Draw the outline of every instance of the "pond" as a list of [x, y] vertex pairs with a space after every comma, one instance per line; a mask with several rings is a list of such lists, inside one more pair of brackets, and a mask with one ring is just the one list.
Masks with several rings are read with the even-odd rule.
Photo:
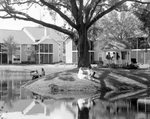
[[22, 87], [20, 87], [29, 81], [30, 81], [32, 77], [28, 72], [22, 71], [16, 71], [2, 70], [0, 73], [0, 112], [0, 116], [4, 118], [11, 119], [11, 118], [20, 119], [28, 119], [32, 118], [32, 119], [36, 118], [49, 119], [150, 119], [150, 103], [149, 90], [124, 91], [120, 92], [100, 92], [96, 94], [94, 94], [88, 99], [84, 99], [82, 98], [77, 100], [70, 98], [63, 98], [66, 96], [59, 98], [60, 99], [55, 98], [57, 94], [52, 97], [43, 97]]

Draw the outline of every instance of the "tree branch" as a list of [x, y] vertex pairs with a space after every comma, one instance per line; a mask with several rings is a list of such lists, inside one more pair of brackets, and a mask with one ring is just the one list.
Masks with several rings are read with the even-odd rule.
[[113, 10], [127, 1], [132, 1], [130, 0], [123, 0], [119, 2], [114, 5], [100, 14], [93, 18], [93, 20], [88, 24], [87, 29], [91, 27], [91, 25], [101, 18], [102, 17]]
[[[82, 12], [83, 12], [83, 0], [79, 0], [80, 1], [80, 6], [79, 6], [79, 16], [78, 17], [81, 19], [79, 20], [80, 22], [82, 21], [83, 22], [83, 13]], [[79, 16], [80, 16], [80, 17]], [[82, 16], [82, 17], [81, 17]]]
[[57, 6], [58, 5], [63, 7], [67, 9], [68, 10], [70, 10], [70, 7], [66, 5], [59, 3], [55, 3], [52, 5]]
[[49, 2], [45, 2], [45, 0], [40, 0], [42, 4], [43, 4], [50, 8], [59, 14], [62, 18], [68, 22], [68, 24], [69, 24], [74, 28], [76, 28], [76, 25], [64, 14], [58, 9], [57, 10], [56, 6], [52, 6], [54, 5], [47, 3]]
[[79, 22], [77, 22], [78, 20], [78, 8], [76, 2], [76, 0], [70, 0], [70, 1], [72, 8], [72, 14], [74, 17], [77, 23]]
[[[68, 35], [72, 37], [73, 35], [74, 37], [74, 33], [65, 29], [64, 29], [61, 27], [48, 23], [44, 22], [40, 20], [35, 19], [24, 13], [17, 11], [19, 12], [14, 11], [16, 12], [11, 12], [11, 14], [7, 13], [11, 16], [6, 16], [4, 17], [0, 16], [0, 18], [5, 19], [12, 18], [16, 18], [22, 20], [35, 22], [34, 23], [40, 24], [44, 26], [49, 27], [63, 33]], [[24, 17], [19, 16], [17, 15], [21, 15]]]
[[143, 4], [150, 4], [150, 0], [149, 2], [144, 2], [137, 0], [129, 0], [132, 2], [137, 2]]
[[[97, 6], [101, 0], [98, 0], [94, 2], [96, 3], [95, 4], [92, 9], [89, 15], [88, 23], [90, 21], [95, 11]], [[93, 0], [93, 1], [94, 1], [94, 0]]]

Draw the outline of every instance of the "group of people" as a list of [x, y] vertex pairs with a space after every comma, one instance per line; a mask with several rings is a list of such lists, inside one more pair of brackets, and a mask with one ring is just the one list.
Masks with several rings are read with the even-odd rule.
[[110, 55], [110, 52], [108, 52], [107, 56], [106, 54], [106, 59], [109, 60], [113, 60], [114, 59], [118, 60], [120, 57], [118, 53], [116, 52], [117, 53], [113, 52], [113, 56]]
[[113, 52], [113, 53], [112, 57], [109, 51], [108, 54], [107, 53], [106, 58], [109, 62], [110, 63], [108, 64], [117, 62], [120, 58], [119, 54], [117, 52]]
[[94, 77], [95, 73], [92, 69], [91, 65], [90, 67], [89, 65], [88, 69], [85, 69], [82, 67], [79, 68], [78, 77], [80, 79], [90, 79], [90, 80]]
[[29, 72], [34, 76], [32, 76], [32, 80], [33, 80], [40, 77], [45, 76], [45, 72], [44, 68], [41, 68], [41, 74], [39, 74], [37, 70]]

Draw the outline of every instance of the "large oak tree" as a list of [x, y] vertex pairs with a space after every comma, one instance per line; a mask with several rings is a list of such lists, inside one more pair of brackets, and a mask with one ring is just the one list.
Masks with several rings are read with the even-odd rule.
[[[144, 34], [140, 28], [144, 26], [143, 25], [141, 21], [131, 12], [123, 11], [122, 12], [112, 11], [97, 22], [97, 26], [99, 26], [102, 30], [103, 37], [100, 36], [97, 41], [103, 42], [108, 42], [108, 44], [120, 43], [116, 45], [116, 47], [121, 43], [124, 47], [124, 48], [128, 49], [133, 48], [136, 43], [135, 41], [132, 41], [131, 38], [135, 38], [142, 37], [143, 33]], [[133, 43], [135, 42], [135, 44]]]
[[[121, 6], [128, 1], [135, 2], [144, 3], [140, 1], [142, 0], [1, 0], [0, 3], [0, 10], [2, 13], [0, 17], [1, 18], [6, 19], [11, 18], [24, 20], [29, 21], [31, 21], [39, 24], [56, 30], [65, 34], [66, 34], [71, 37], [74, 42], [76, 43], [78, 51], [78, 67], [87, 67], [90, 65], [89, 54], [88, 52], [89, 48], [89, 41], [87, 35], [89, 28], [98, 20], [108, 13], [115, 9], [117, 10], [120, 9], [120, 5]], [[30, 15], [28, 11], [35, 4], [39, 5], [44, 8], [45, 8], [50, 11], [50, 13], [58, 14], [62, 19], [64, 19], [73, 30], [67, 29], [63, 27], [61, 27], [57, 25], [42, 21], [41, 19], [37, 19]], [[26, 11], [25, 9], [21, 10], [23, 8], [18, 6], [26, 6]]]

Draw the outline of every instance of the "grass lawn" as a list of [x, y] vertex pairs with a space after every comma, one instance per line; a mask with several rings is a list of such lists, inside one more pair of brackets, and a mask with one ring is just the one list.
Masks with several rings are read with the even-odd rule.
[[[150, 86], [150, 70], [133, 70], [117, 69], [103, 68], [97, 69], [99, 68], [93, 68], [93, 69], [96, 73], [95, 77], [93, 81], [96, 81], [101, 84], [100, 87], [101, 89], [107, 87], [113, 89], [114, 91], [116, 87], [116, 89], [124, 88], [127, 89], [122, 85], [126, 86], [132, 84], [132, 88], [136, 88], [133, 86], [135, 86], [138, 88], [146, 88]], [[72, 80], [78, 79], [77, 75], [78, 71], [79, 70], [72, 65], [0, 65], [0, 70], [5, 70], [20, 71], [24, 71], [29, 72], [32, 70], [38, 70], [39, 74], [41, 72], [41, 68], [44, 68], [47, 76], [46, 79], [38, 80], [40, 81], [51, 82], [51, 79], [58, 77], [58, 75], [61, 77], [61, 80], [69, 80], [69, 77], [71, 81]], [[59, 72], [60, 73], [67, 71], [67, 73], [63, 74], [60, 76]], [[86, 81], [85, 79], [84, 81]]]
[[[93, 68], [93, 69], [96, 73], [96, 74], [93, 79], [94, 80], [82, 80], [77, 77], [78, 69], [79, 68], [71, 67], [65, 70], [59, 70], [59, 71], [55, 73], [51, 73], [45, 77], [41, 78], [38, 80], [32, 82], [28, 85], [24, 87], [26, 88], [41, 95], [49, 96], [54, 97], [55, 94], [56, 98], [66, 95], [66, 97], [70, 96], [74, 96], [75, 93], [78, 92], [78, 96], [81, 97], [84, 95], [88, 96], [86, 95], [97, 93], [97, 91], [102, 92], [100, 93], [113, 92], [127, 92], [129, 93], [138, 91], [148, 89], [150, 85], [150, 71], [148, 70], [131, 70], [119, 69], [103, 68], [97, 69], [99, 68]], [[53, 67], [53, 70], [63, 69], [64, 66], [59, 66], [59, 68], [57, 67], [58, 68]]]

